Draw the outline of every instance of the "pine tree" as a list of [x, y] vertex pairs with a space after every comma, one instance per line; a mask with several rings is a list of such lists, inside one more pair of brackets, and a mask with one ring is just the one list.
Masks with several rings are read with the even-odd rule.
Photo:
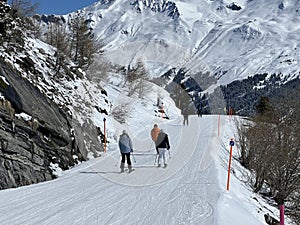
[[65, 28], [58, 24], [55, 25], [54, 34], [54, 42], [53, 44], [56, 48], [56, 52], [55, 56], [56, 56], [55, 68], [56, 74], [59, 74], [60, 71], [62, 66], [66, 64], [66, 57], [68, 49], [66, 46], [68, 46], [69, 40], [67, 39], [67, 35], [65, 29]]
[[37, 7], [38, 7], [38, 3], [36, 3], [32, 4], [32, 1], [28, 0], [11, 0], [11, 7], [14, 12], [14, 15], [20, 18], [29, 17], [33, 16], [36, 11]]
[[23, 30], [22, 31], [23, 23], [21, 19], [17, 17], [15, 18], [12, 16], [14, 11], [8, 5], [6, 0], [1, 0], [0, 3], [0, 45], [8, 47], [7, 46], [12, 44], [13, 43], [17, 43], [23, 45], [24, 45]]
[[129, 84], [129, 90], [128, 95], [131, 96], [135, 93], [138, 93], [138, 97], [141, 98], [143, 97], [148, 88], [146, 82], [148, 73], [142, 60], [143, 59], [139, 59], [137, 62], [136, 66], [132, 68], [129, 68], [124, 86], [128, 80]]
[[92, 63], [94, 54], [96, 53], [96, 46], [94, 41], [94, 37], [91, 31], [88, 27], [86, 21], [85, 22], [83, 15], [78, 14], [72, 19], [70, 24], [71, 32], [71, 48], [70, 55], [73, 60], [77, 63], [79, 67], [89, 66]]
[[262, 96], [259, 100], [259, 101], [256, 107], [257, 113], [261, 115], [268, 113], [272, 111], [273, 111], [273, 109], [270, 103], [270, 101], [268, 97], [264, 96]]

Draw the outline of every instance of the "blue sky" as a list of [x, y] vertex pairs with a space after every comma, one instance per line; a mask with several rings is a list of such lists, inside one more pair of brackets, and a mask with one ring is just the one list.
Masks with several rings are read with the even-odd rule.
[[[98, 0], [31, 0], [32, 3], [39, 3], [39, 8], [37, 9], [37, 13], [40, 14], [56, 14], [60, 15], [65, 14], [76, 11], [76, 10], [81, 9], [92, 4]], [[12, 0], [8, 0], [9, 5], [11, 1]]]

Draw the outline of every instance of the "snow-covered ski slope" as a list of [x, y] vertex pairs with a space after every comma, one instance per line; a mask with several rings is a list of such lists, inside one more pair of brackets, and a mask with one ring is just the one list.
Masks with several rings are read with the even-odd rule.
[[[155, 151], [150, 139], [150, 134], [144, 132], [133, 137], [135, 152], [134, 172], [119, 174], [119, 151], [117, 146], [110, 146], [108, 152], [97, 158], [84, 163], [66, 172], [56, 180], [14, 189], [0, 191], [0, 225], [60, 225], [88, 225], [168, 225], [172, 224], [211, 225], [238, 225], [249, 224], [254, 225], [263, 224], [263, 214], [258, 214], [257, 200], [250, 199], [251, 193], [232, 176], [232, 191], [228, 193], [225, 189], [227, 175], [225, 161], [220, 159], [220, 153], [226, 154], [228, 150], [225, 146], [228, 138], [224, 136], [232, 125], [228, 117], [221, 115], [220, 124], [220, 129], [218, 133], [218, 116], [204, 116], [200, 119], [196, 116], [190, 116], [190, 126], [183, 126], [180, 117], [166, 123], [157, 117], [157, 122], [169, 135], [171, 147], [171, 156], [167, 168], [158, 168], [154, 166], [155, 156]], [[149, 136], [149, 139], [138, 137]]]

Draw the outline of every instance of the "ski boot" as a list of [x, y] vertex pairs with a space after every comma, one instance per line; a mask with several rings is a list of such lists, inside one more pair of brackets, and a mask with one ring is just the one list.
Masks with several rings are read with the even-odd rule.
[[121, 163], [120, 167], [121, 171], [119, 172], [123, 173], [124, 171], [124, 163]]
[[132, 165], [128, 165], [128, 171], [129, 173], [133, 171], [134, 171], [134, 168], [133, 170]]

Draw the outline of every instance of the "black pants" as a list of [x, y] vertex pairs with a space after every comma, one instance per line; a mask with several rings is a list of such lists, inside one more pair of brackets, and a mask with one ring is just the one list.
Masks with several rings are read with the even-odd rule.
[[127, 159], [127, 164], [130, 165], [131, 165], [130, 155], [130, 151], [129, 153], [121, 153], [122, 158], [121, 162], [124, 163], [125, 163], [125, 156]]
[[188, 125], [189, 125], [188, 116], [184, 116], [183, 125], [187, 124]]

